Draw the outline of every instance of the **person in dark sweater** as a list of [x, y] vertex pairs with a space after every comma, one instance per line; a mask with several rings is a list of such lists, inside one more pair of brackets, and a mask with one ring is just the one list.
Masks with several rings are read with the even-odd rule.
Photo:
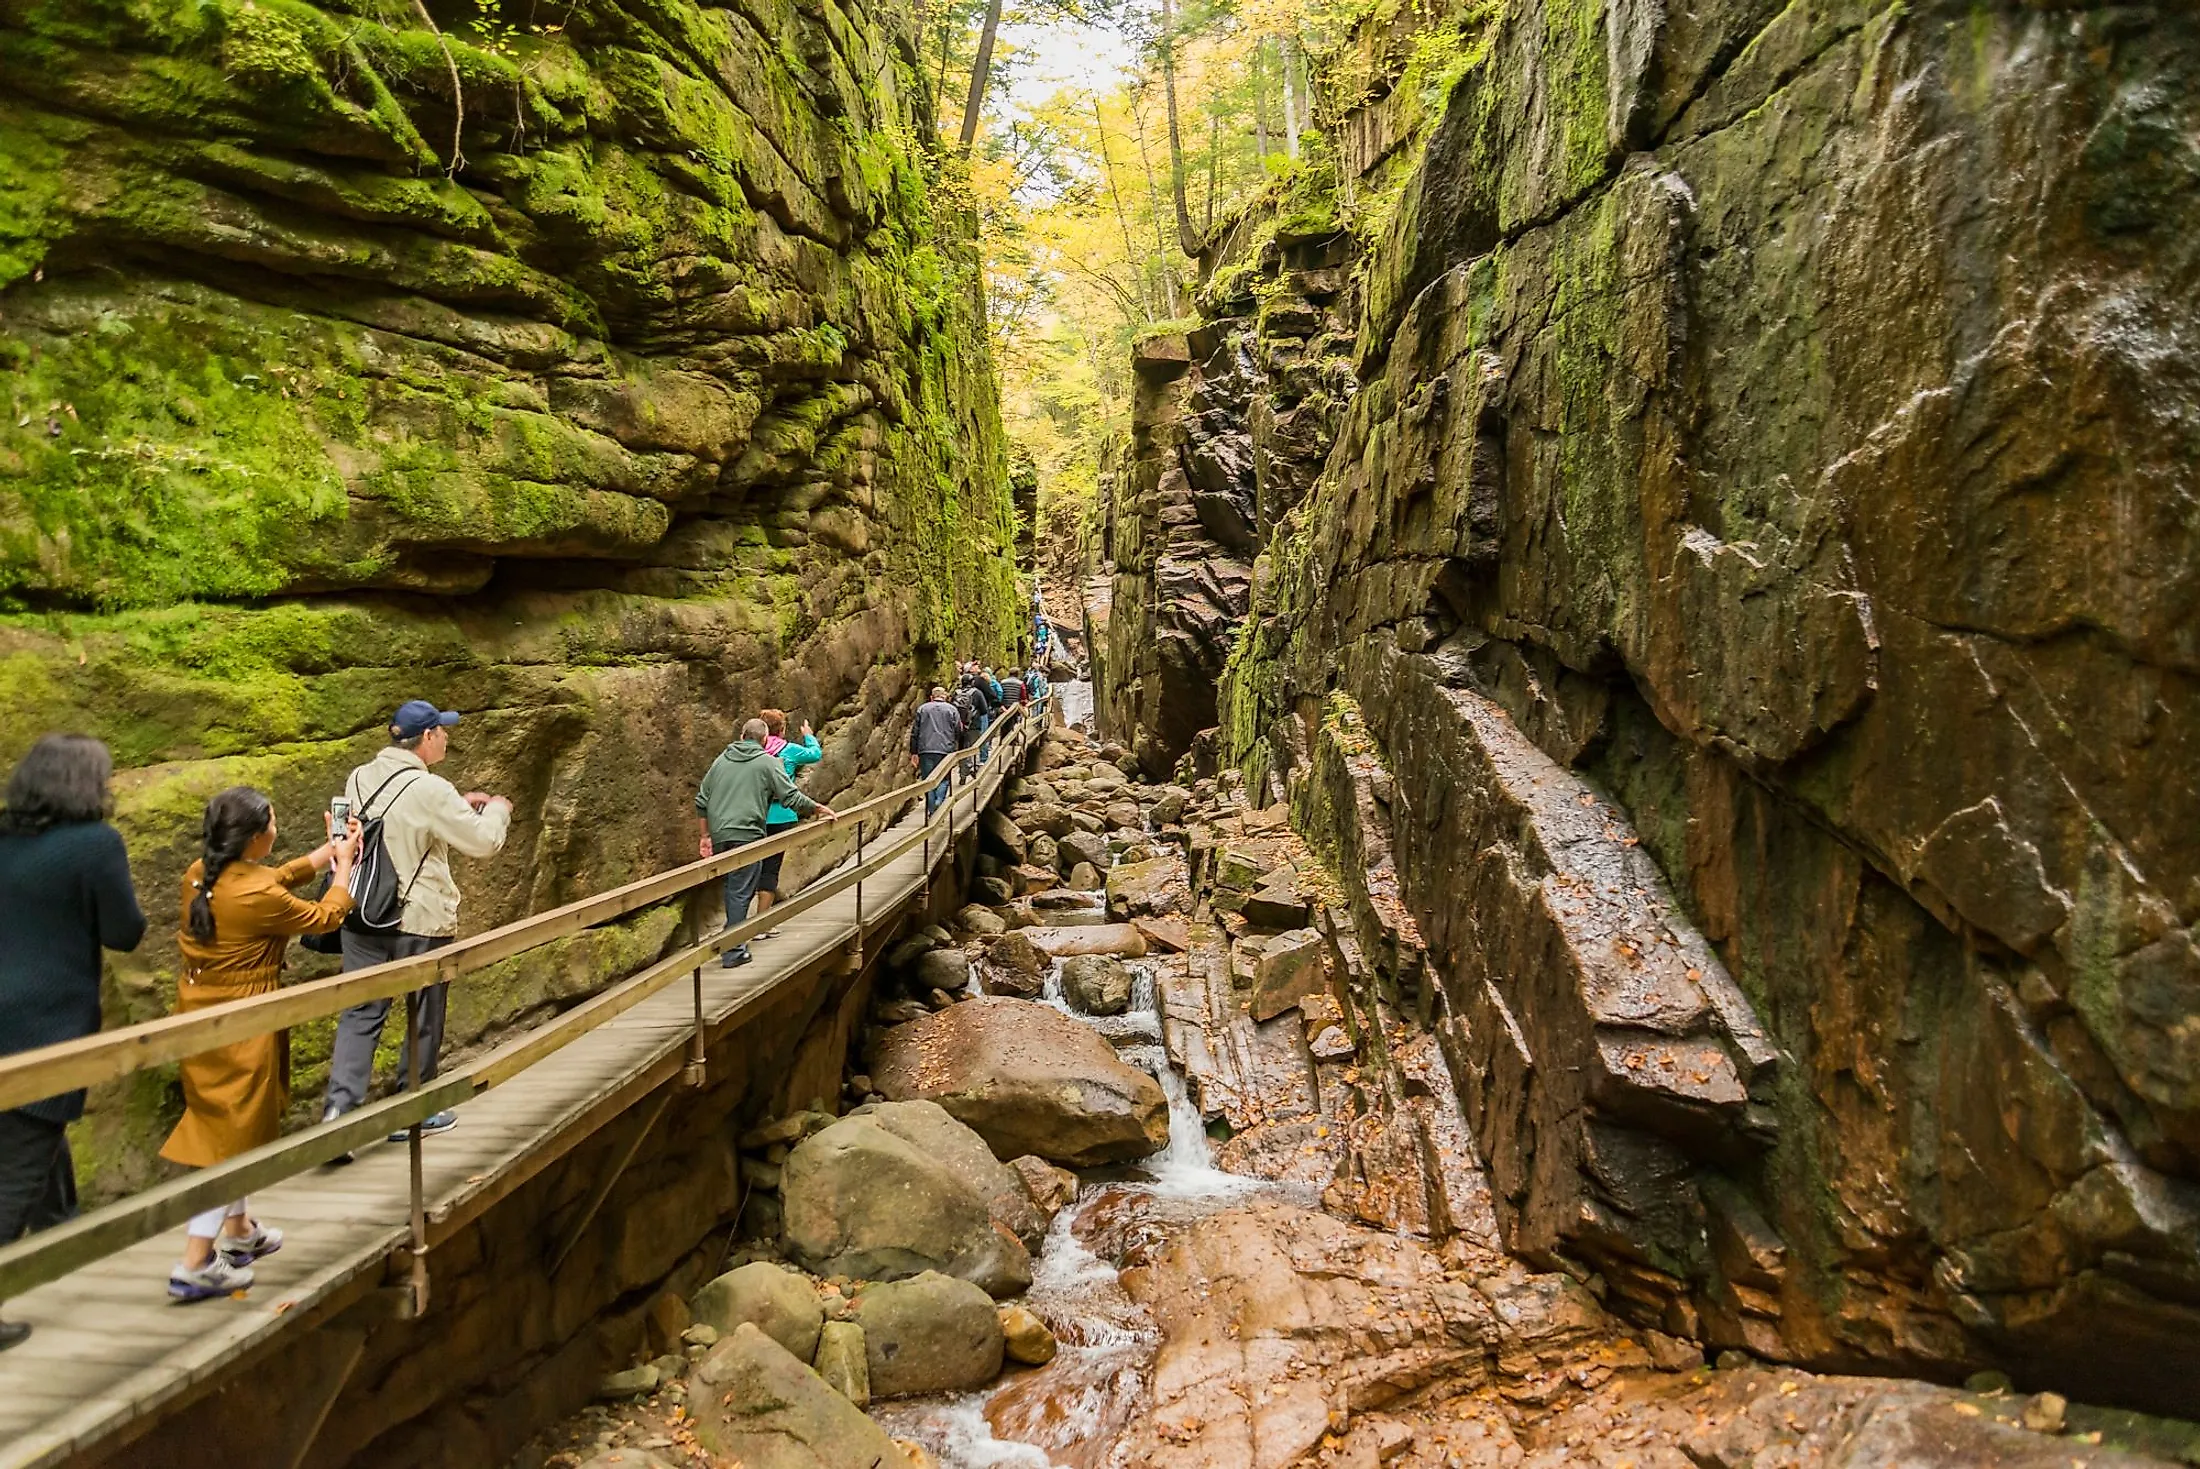
[[[35, 744], [10, 775], [0, 813], [0, 999], [0, 1055], [75, 1040], [100, 1030], [101, 950], [133, 951], [146, 931], [120, 834], [107, 822], [112, 762], [105, 744], [81, 735], [47, 735]], [[61, 1222], [76, 1213], [75, 1176], [65, 1130], [85, 1109], [81, 1088], [0, 1114], [0, 1245]], [[30, 1333], [27, 1324], [0, 1322], [0, 1349], [15, 1345]]]

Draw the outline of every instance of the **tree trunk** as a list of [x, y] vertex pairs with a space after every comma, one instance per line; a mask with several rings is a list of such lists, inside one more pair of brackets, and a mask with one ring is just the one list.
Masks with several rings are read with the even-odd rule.
[[1165, 96], [1173, 198], [1180, 248], [1185, 257], [1198, 257], [1201, 242], [1193, 227], [1188, 205], [1186, 170], [1181, 138], [1174, 60], [1175, 14], [1173, 0], [1160, 0], [1162, 20], [1160, 40], [1160, 56]]
[[1268, 44], [1264, 39], [1256, 42], [1250, 61], [1253, 89], [1253, 104], [1255, 131], [1256, 158], [1265, 173], [1265, 163], [1269, 150], [1269, 133], [1267, 116], [1266, 73], [1265, 58]]
[[1148, 319], [1152, 320], [1151, 298], [1143, 283], [1144, 272], [1137, 270], [1137, 254], [1127, 216], [1113, 168], [1106, 132], [1106, 128], [1098, 96], [1094, 94], [1091, 100], [1097, 131], [1097, 139], [1110, 194], [1118, 219], [1126, 255], [1126, 264], [1133, 269], [1141, 283], [1140, 303]]
[[1300, 92], [1303, 85], [1302, 56], [1296, 35], [1289, 35], [1283, 41], [1284, 114], [1288, 158], [1299, 159], [1301, 144]]
[[1002, 0], [989, 0], [973, 66], [970, 89], [959, 140], [960, 149], [966, 155], [971, 151], [978, 125], [980, 110], [986, 91], [991, 57], [1002, 12]]
[[1176, 274], [1169, 266], [1168, 244], [1163, 224], [1164, 216], [1144, 131], [1142, 109], [1134, 106], [1132, 113], [1136, 125], [1140, 157], [1149, 190], [1150, 215], [1156, 234], [1157, 253], [1155, 259], [1161, 265], [1167, 298], [1167, 314], [1171, 319], [1181, 315]]
[[1208, 152], [1208, 176], [1204, 215], [1203, 238], [1211, 238], [1213, 233], [1215, 208], [1218, 190], [1219, 166], [1219, 136], [1220, 110], [1210, 106], [1210, 140]]

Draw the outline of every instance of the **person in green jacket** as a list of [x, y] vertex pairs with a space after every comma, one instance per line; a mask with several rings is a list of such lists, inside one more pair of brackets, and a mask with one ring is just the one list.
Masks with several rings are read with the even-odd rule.
[[[785, 736], [787, 715], [777, 708], [766, 708], [759, 713], [770, 733], [764, 742], [765, 753], [779, 756], [790, 780], [798, 780], [799, 769], [822, 760], [822, 748], [809, 723], [802, 722], [798, 740], [789, 741]], [[755, 902], [759, 912], [767, 910], [778, 898], [783, 854], [775, 853], [763, 859]], [[775, 835], [796, 825], [799, 819], [793, 810], [775, 802], [767, 812], [765, 836]]]
[[[799, 819], [813, 815], [833, 816], [837, 813], [797, 790], [780, 760], [763, 749], [771, 731], [761, 718], [752, 718], [742, 727], [741, 736], [720, 754], [703, 778], [693, 806], [700, 819], [700, 853], [703, 858], [762, 839], [772, 804], [788, 807]], [[723, 893], [728, 928], [746, 919], [763, 865], [758, 860], [725, 875]], [[749, 946], [744, 943], [724, 953], [721, 966], [731, 968], [750, 962]]]

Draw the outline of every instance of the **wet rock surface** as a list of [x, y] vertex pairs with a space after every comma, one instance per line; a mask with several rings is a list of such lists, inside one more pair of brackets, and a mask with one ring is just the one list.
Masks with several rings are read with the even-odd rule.
[[[1742, 4], [1590, 7], [1602, 59], [1579, 64], [1557, 9], [1514, 5], [1459, 20], [1460, 84], [1420, 107], [1381, 23], [1358, 31], [1338, 133], [1339, 202], [1399, 189], [1397, 214], [1348, 245], [1348, 373], [1301, 504], [1266, 536], [1203, 773], [1244, 763], [1257, 806], [1281, 801], [1354, 891], [1345, 927], [1413, 1030], [1436, 1039], [1491, 1169], [1497, 1221], [1514, 1248], [1594, 1268], [1634, 1322], [1798, 1362], [1955, 1376], [1995, 1366], [2032, 1385], [2173, 1411], [2188, 1403], [2181, 1343], [2200, 1338], [2199, 1033], [2186, 1023], [2200, 989], [2191, 618], [2200, 547], [2192, 517], [2194, 373], [2158, 370], [2147, 342], [2192, 336], [2200, 276], [2192, 152], [2117, 146], [2140, 113], [2181, 139], [2200, 116], [2200, 36], [2186, 7], [2156, 3], [2069, 12], [1857, 1], [1810, 11]], [[1215, 397], [1200, 343], [1238, 335], [1237, 362], [1293, 337], [1207, 298], [1184, 354], [1134, 400], [1134, 461], [1231, 462], [1260, 423], [1259, 401]], [[1248, 223], [1213, 275], [1259, 300], [1288, 286], [1292, 246]], [[1158, 597], [1115, 574], [1109, 628], [1152, 622]], [[1109, 731], [1159, 745], [1165, 729], [1128, 699]]]
[[[1027, 1224], [1047, 1220], [1025, 1293], [997, 1303], [970, 1283], [935, 1274], [887, 1282], [799, 1277], [823, 1311], [816, 1370], [903, 1445], [949, 1469], [1044, 1463], [1057, 1469], [1314, 1469], [1318, 1466], [1531, 1469], [1586, 1463], [1606, 1469], [1837, 1469], [2200, 1464], [2200, 1428], [2015, 1391], [1983, 1376], [1968, 1391], [1886, 1378], [1824, 1378], [1624, 1319], [1637, 1305], [1615, 1274], [1543, 1266], [1504, 1253], [1484, 1171], [1439, 1047], [1372, 967], [1342, 912], [1353, 899], [1275, 808], [1251, 805], [1233, 779], [1195, 786], [1179, 813], [1193, 873], [1180, 942], [1121, 962], [1134, 981], [1123, 1013], [1074, 1015], [1068, 959], [1046, 961], [1037, 1010], [1078, 1028], [1126, 1065], [1152, 1070], [1172, 1123], [1162, 1152], [1077, 1176], [1029, 1154], [962, 1158], [979, 1188], [1011, 1178]], [[1737, 1281], [1776, 1279], [1784, 1264], [1780, 1237], [1729, 1203], [1714, 1246]], [[1275, 949], [1313, 955], [1320, 979], [1259, 1021], [1259, 957]], [[633, 1444], [672, 1437], [681, 1421], [664, 1391], [631, 1401]], [[743, 1134], [764, 1147], [821, 1143], [820, 1118], [798, 1113]], [[997, 1002], [939, 997], [885, 1036]], [[1243, 901], [1263, 889], [1304, 903], [1303, 931], [1257, 922], [1296, 916]], [[855, 1124], [898, 1113], [957, 1128], [938, 1106], [898, 1103], [858, 1110]], [[1093, 747], [1066, 735], [1058, 747], [1089, 762]], [[827, 1350], [862, 1352], [860, 1375]], [[919, 949], [901, 956], [912, 983]]]
[[1167, 1143], [1168, 1121], [1163, 1093], [1152, 1077], [1122, 1062], [1105, 1040], [1053, 1008], [1025, 1000], [977, 998], [879, 1036], [871, 1074], [880, 1091], [893, 1100], [931, 1099], [985, 1139], [997, 1155], [1032, 1154], [1064, 1166], [1089, 1166], [1144, 1157]]

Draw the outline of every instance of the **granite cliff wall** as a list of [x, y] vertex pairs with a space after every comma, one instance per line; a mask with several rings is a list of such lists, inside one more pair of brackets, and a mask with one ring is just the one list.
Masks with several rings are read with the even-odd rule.
[[[238, 780], [265, 787], [298, 834], [408, 695], [464, 710], [448, 772], [518, 803], [508, 848], [462, 872], [469, 932], [691, 857], [687, 802], [697, 775], [749, 711], [770, 702], [816, 722], [829, 753], [806, 781], [823, 794], [884, 784], [900, 770], [895, 729], [928, 662], [958, 652], [1002, 655], [1015, 634], [1014, 520], [967, 222], [948, 206], [925, 143], [935, 129], [905, 5], [818, 1], [478, 4], [379, 0], [216, 0], [199, 4], [0, 0], [0, 705], [0, 761], [49, 728], [87, 729], [116, 749], [120, 812], [153, 933], [111, 971], [110, 1021], [162, 1013], [173, 989], [175, 895], [205, 796]], [[570, 1001], [667, 941], [672, 915], [652, 915], [466, 988], [453, 1022], [462, 1043]], [[98, 1101], [77, 1140], [94, 1196], [143, 1182], [176, 1088], [152, 1075]], [[326, 1026], [296, 1037], [300, 1096], [316, 1093]]]
[[1226, 755], [1291, 794], [1295, 818], [1351, 867], [1363, 941], [1443, 1044], [1514, 1248], [1578, 1265], [1635, 1319], [1788, 1360], [1956, 1374], [1984, 1364], [2093, 1397], [2187, 1413], [2200, 1301], [2200, 784], [2200, 526], [2193, 466], [2200, 463], [2200, 23], [2181, 5], [1507, 0], [1366, 25], [1331, 75], [1340, 200], [1362, 249], [1344, 304], [1357, 326], [1353, 380], [1321, 477], [1268, 543], [1221, 701]]

